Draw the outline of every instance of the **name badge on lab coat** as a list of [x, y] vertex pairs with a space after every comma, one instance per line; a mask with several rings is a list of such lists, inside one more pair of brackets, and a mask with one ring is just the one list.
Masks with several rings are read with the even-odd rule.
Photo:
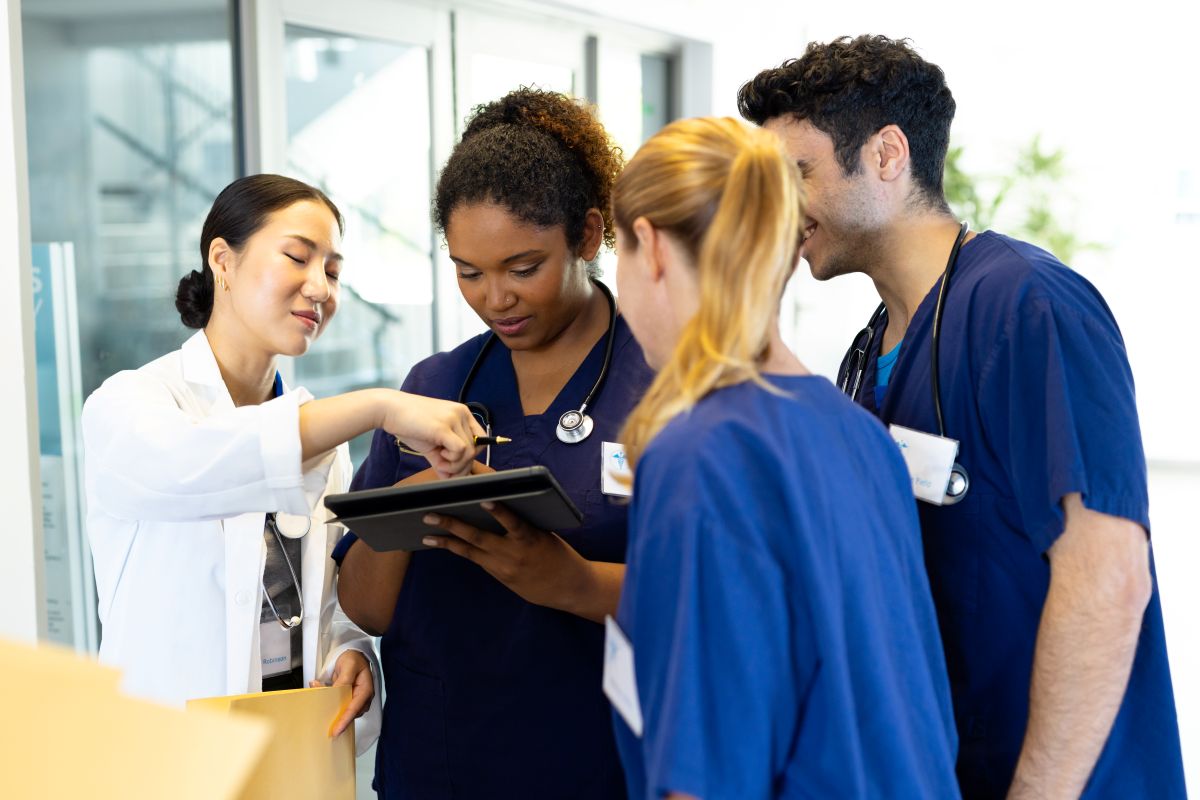
[[285, 673], [291, 671], [291, 631], [282, 627], [275, 619], [267, 622], [260, 623], [260, 652], [262, 668], [262, 677], [266, 678]]
[[606, 631], [604, 667], [603, 672], [603, 689], [613, 706], [625, 721], [635, 736], [641, 737], [643, 732], [643, 720], [639, 702], [634, 669], [633, 650], [631, 644], [611, 615], [606, 615], [605, 620]]
[[888, 429], [899, 447], [910, 474], [914, 494], [917, 498], [939, 506], [944, 504], [948, 484], [959, 446], [958, 441], [893, 424]]
[[602, 447], [601, 480], [601, 490], [604, 495], [620, 497], [630, 497], [632, 488], [632, 476], [625, 453], [625, 446], [619, 443], [603, 442]]

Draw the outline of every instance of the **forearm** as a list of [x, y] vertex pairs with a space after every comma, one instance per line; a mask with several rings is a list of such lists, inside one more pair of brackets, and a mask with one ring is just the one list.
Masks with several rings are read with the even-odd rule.
[[382, 426], [383, 410], [389, 389], [367, 389], [311, 401], [299, 407], [299, 423], [302, 452], [302, 462], [328, 451], [357, 436]]
[[1127, 536], [1119, 532], [1102, 551], [1100, 542], [1109, 534], [1095, 524], [1109, 525], [1108, 518], [1093, 514], [1093, 520], [1075, 540], [1086, 545], [1064, 543], [1064, 552], [1057, 557], [1052, 549], [1051, 580], [1037, 637], [1030, 694], [1030, 713], [1025, 737], [1009, 798], [1039, 798], [1078, 797], [1085, 787], [1121, 705], [1133, 663], [1144, 612], [1151, 591], [1147, 547], [1140, 527]]
[[603, 622], [605, 615], [615, 615], [619, 601], [625, 573], [625, 565], [605, 562], [589, 561], [584, 560], [584, 577], [563, 600], [560, 609], [595, 622]]
[[373, 636], [382, 635], [390, 625], [411, 554], [403, 551], [377, 552], [360, 540], [353, 544], [343, 559], [338, 576], [338, 599], [345, 614], [364, 631]]

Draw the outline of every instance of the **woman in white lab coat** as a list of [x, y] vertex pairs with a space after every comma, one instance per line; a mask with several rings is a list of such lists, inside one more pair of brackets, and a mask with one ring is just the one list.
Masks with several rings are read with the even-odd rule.
[[338, 722], [337, 732], [363, 713], [356, 735], [361, 752], [379, 733], [378, 664], [372, 641], [343, 615], [337, 604], [331, 551], [343, 530], [325, 523], [324, 495], [346, 490], [351, 470], [345, 441], [381, 426], [426, 454], [435, 468], [448, 474], [460, 470], [474, 457], [473, 436], [482, 432], [464, 406], [386, 389], [370, 389], [315, 401], [304, 388], [286, 389], [275, 368], [277, 355], [303, 355], [337, 310], [342, 216], [321, 191], [288, 177], [259, 175], [236, 180], [217, 197], [201, 236], [202, 267], [181, 280], [176, 305], [186, 326], [201, 329], [180, 348], [138, 369], [114, 374], [84, 403], [83, 420], [88, 526], [102, 623], [101, 660], [121, 667], [128, 692], [177, 705], [191, 698], [332, 683], [353, 686], [353, 703]]

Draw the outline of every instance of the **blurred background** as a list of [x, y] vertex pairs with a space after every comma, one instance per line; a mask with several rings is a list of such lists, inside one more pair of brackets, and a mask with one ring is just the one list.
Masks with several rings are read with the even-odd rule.
[[[1195, 498], [1200, 492], [1200, 434], [1190, 409], [1199, 384], [1191, 374], [1188, 315], [1200, 291], [1200, 258], [1192, 244], [1200, 230], [1200, 170], [1189, 135], [1200, 129], [1193, 9], [1157, 1], [1109, 12], [1016, 0], [994, 10], [930, 2], [836, 4], [693, 0], [606, 3], [445, 0], [20, 0], [37, 356], [48, 637], [82, 650], [95, 650], [99, 633], [82, 521], [77, 420], [82, 400], [114, 371], [136, 367], [178, 346], [187, 336], [172, 305], [177, 279], [200, 264], [200, 225], [216, 193], [237, 175], [263, 171], [287, 173], [325, 188], [347, 216], [343, 303], [336, 323], [305, 358], [285, 366], [285, 377], [322, 395], [373, 385], [398, 386], [414, 362], [483, 329], [458, 295], [450, 262], [429, 220], [431, 186], [472, 108], [523, 84], [561, 90], [592, 101], [627, 156], [671, 118], [736, 112], [736, 89], [759, 70], [800, 54], [807, 42], [867, 32], [907, 38], [944, 72], [959, 104], [946, 180], [953, 207], [977, 229], [993, 228], [1047, 246], [1101, 289], [1123, 329], [1136, 379], [1151, 482], [1153, 535], [1189, 781], [1200, 787], [1200, 639], [1191, 620], [1200, 609], [1200, 583], [1188, 577], [1200, 554]], [[867, 279], [857, 276], [821, 285], [801, 270], [790, 286], [782, 311], [785, 335], [810, 368], [829, 375], [877, 302]], [[612, 257], [600, 259], [611, 282]]]

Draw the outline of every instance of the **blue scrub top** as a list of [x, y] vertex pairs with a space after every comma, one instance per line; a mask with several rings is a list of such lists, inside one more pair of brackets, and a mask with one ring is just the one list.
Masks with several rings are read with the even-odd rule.
[[[381, 647], [386, 693], [382, 731], [377, 750], [376, 787], [381, 797], [432, 800], [444, 798], [623, 798], [623, 779], [611, 729], [609, 705], [601, 689], [604, 627], [574, 615], [526, 602], [478, 566], [445, 550], [414, 552], [407, 571], [392, 622]], [[582, 527], [558, 533], [586, 559], [611, 562], [624, 562], [628, 504], [600, 493], [601, 442], [616, 442], [625, 419], [653, 377], [624, 320], [618, 316], [610, 374], [589, 411], [596, 425], [589, 439], [569, 446], [554, 434], [561, 414], [580, 405], [601, 371], [605, 340], [601, 339], [544, 414], [524, 416], [509, 350], [499, 341], [489, 350], [465, 399], [485, 403], [492, 413], [493, 434], [513, 438], [513, 443], [491, 447], [491, 465], [498, 470], [541, 464], [548, 467], [585, 517]], [[403, 385], [405, 391], [454, 400], [488, 335], [482, 335], [415, 365]], [[392, 436], [377, 431], [370, 454], [354, 478], [352, 490], [388, 486], [429, 466], [422, 458], [400, 454]], [[333, 556], [340, 560], [356, 537], [348, 533]]]
[[749, 382], [715, 392], [666, 426], [651, 443], [636, 470], [626, 577], [617, 621], [630, 640], [645, 731], [639, 740], [618, 713], [613, 713], [631, 798], [654, 800], [673, 790], [710, 800], [766, 798], [958, 797], [954, 773], [955, 734], [942, 649], [922, 557], [919, 527], [907, 472], [886, 431], [822, 377], [770, 377], [783, 396]]
[[[946, 300], [940, 343], [940, 380], [947, 437], [960, 441], [959, 459], [972, 481], [964, 501], [944, 508], [918, 502], [927, 565], [945, 648], [960, 740], [958, 773], [965, 798], [1003, 798], [1009, 787], [1024, 736], [1036, 635], [1049, 584], [1048, 550], [1064, 529], [1061, 498], [1079, 491], [1088, 509], [1133, 520], [1149, 530], [1146, 470], [1132, 377], [1120, 331], [1101, 295], [1087, 281], [1040, 248], [988, 231], [963, 245]], [[1088, 783], [1084, 798], [1184, 797], [1182, 761], [1157, 583], [1146, 612], [1126, 695], [1106, 745]], [[937, 434], [930, 384], [930, 339], [938, 282], [913, 315], [881, 408], [874, 407], [875, 357], [868, 358], [861, 401], [884, 421]]]

